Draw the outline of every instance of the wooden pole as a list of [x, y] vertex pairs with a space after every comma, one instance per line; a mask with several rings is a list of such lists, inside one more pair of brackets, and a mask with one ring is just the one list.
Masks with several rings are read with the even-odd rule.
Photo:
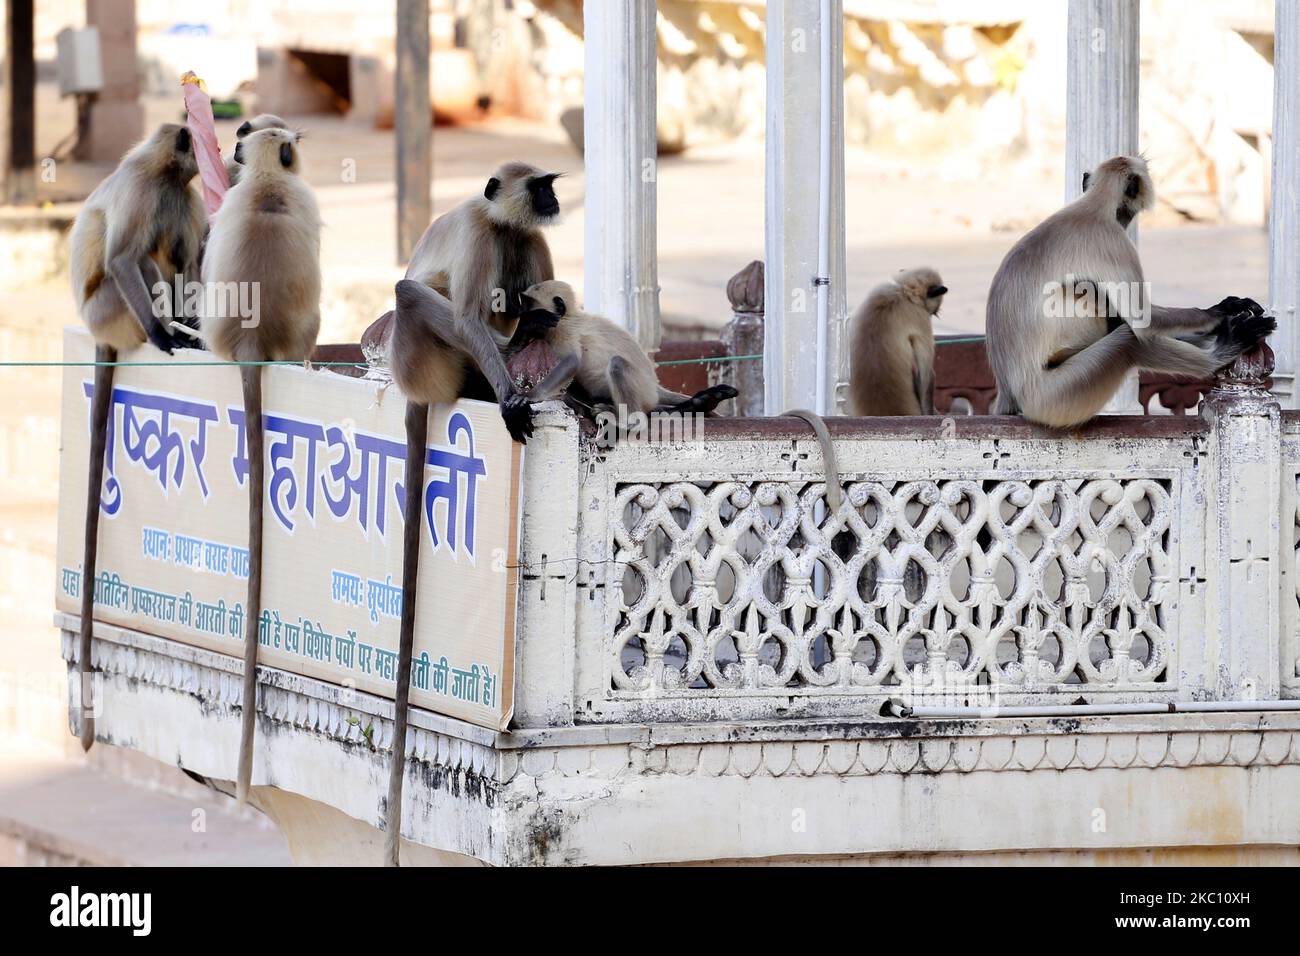
[[396, 33], [396, 98], [395, 114], [397, 202], [397, 249], [399, 264], [407, 263], [418, 240], [429, 224], [432, 214], [431, 182], [432, 174], [431, 138], [432, 108], [430, 89], [430, 63], [429, 0], [397, 0]]
[[28, 204], [35, 202], [35, 105], [34, 0], [9, 0], [6, 36], [5, 63], [5, 111], [6, 117], [4, 164], [0, 175], [3, 179], [3, 200], [11, 204]]

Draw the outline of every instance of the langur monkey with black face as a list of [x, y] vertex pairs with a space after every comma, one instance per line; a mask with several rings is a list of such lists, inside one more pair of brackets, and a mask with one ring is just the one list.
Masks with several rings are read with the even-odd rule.
[[1097, 415], [1133, 368], [1206, 378], [1254, 347], [1277, 327], [1254, 300], [1229, 297], [1209, 309], [1160, 307], [1149, 303], [1139, 253], [1125, 230], [1136, 215], [1154, 204], [1154, 189], [1143, 158], [1121, 156], [1106, 161], [1083, 179], [1084, 194], [1029, 232], [1008, 252], [992, 282], [987, 304], [987, 349], [999, 389], [995, 414], [1022, 414], [1026, 419], [1053, 427], [1073, 427]]
[[416, 245], [405, 278], [396, 284], [396, 305], [389, 340], [389, 363], [395, 381], [410, 400], [428, 404], [454, 402], [461, 394], [467, 361], [476, 365], [492, 386], [511, 437], [523, 443], [531, 432], [531, 409], [515, 388], [500, 351], [507, 344], [521, 310], [520, 294], [534, 283], [553, 278], [552, 256], [541, 229], [556, 220], [561, 210], [552, 185], [557, 176], [520, 161], [503, 164], [488, 181], [482, 196], [470, 198], [433, 222]]
[[279, 117], [273, 114], [261, 114], [242, 123], [236, 131], [236, 143], [231, 154], [225, 161], [225, 165], [230, 187], [236, 185], [242, 173], [244, 165], [243, 160], [242, 141], [252, 133], [269, 128], [288, 129], [287, 123]]
[[[210, 349], [225, 360], [246, 363], [308, 360], [314, 349], [320, 322], [320, 216], [314, 194], [299, 176], [299, 134], [274, 126], [249, 134], [241, 143], [244, 168], [238, 184], [229, 191], [213, 220], [203, 271], [204, 286], [202, 330]], [[247, 364], [240, 367], [243, 387], [249, 499], [249, 571], [245, 622], [244, 689], [239, 760], [236, 780], [237, 800], [246, 800], [251, 774], [256, 705], [256, 671], [259, 627], [263, 512], [265, 491], [261, 375], [261, 365]], [[229, 307], [231, 297], [213, 294], [215, 290], [240, 288], [243, 283], [256, 284], [258, 310], [250, 321]]]
[[395, 285], [396, 304], [387, 335], [388, 364], [395, 382], [407, 398], [402, 611], [400, 625], [393, 745], [385, 817], [385, 864], [396, 867], [399, 857], [402, 789], [415, 603], [429, 405], [453, 403], [461, 396], [469, 363], [476, 366], [491, 385], [510, 436], [522, 444], [531, 433], [531, 408], [515, 388], [500, 350], [507, 345], [520, 309], [520, 292], [535, 282], [554, 277], [552, 258], [541, 228], [557, 220], [560, 210], [553, 186], [558, 175], [521, 162], [508, 162], [487, 180], [482, 196], [471, 197], [431, 223], [415, 247], [405, 278]]
[[849, 411], [856, 416], [934, 415], [933, 397], [935, 344], [932, 323], [948, 290], [934, 269], [923, 267], [900, 273], [896, 278], [873, 289], [852, 320], [852, 339]]
[[[159, 282], [172, 289], [175, 275], [194, 272], [206, 218], [201, 198], [189, 185], [198, 172], [190, 130], [179, 124], [164, 124], [123, 158], [116, 170], [95, 188], [78, 213], [71, 234], [70, 272], [78, 313], [96, 341], [87, 506], [82, 573], [81, 616], [78, 666], [84, 695], [90, 662], [98, 520], [108, 417], [111, 412], [113, 367], [119, 352], [129, 352], [148, 340], [168, 354], [177, 344], [167, 326], [172, 316], [181, 316], [183, 296], [150, 295]], [[94, 742], [94, 720], [83, 703], [82, 746], [87, 750]]]

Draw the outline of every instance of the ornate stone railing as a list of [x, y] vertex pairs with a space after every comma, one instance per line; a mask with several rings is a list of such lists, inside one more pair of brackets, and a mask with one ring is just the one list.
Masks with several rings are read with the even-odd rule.
[[[1289, 423], [1284, 453], [1277, 407], [1260, 388], [1268, 372], [1257, 363], [1210, 394], [1199, 416], [1106, 418], [1068, 435], [1000, 418], [832, 419], [844, 495], [838, 512], [828, 508], [820, 452], [810, 428], [794, 419], [707, 419], [695, 439], [597, 446], [568, 415], [548, 419], [578, 468], [577, 524], [556, 535], [525, 532], [527, 580], [573, 589], [571, 661], [542, 663], [526, 639], [519, 671], [527, 685], [530, 665], [573, 674], [572, 719], [599, 722], [876, 714], [890, 698], [939, 697], [958, 705], [1277, 698], [1284, 684], [1294, 689], [1300, 609], [1292, 592], [1279, 629], [1278, 598], [1282, 559], [1294, 564], [1294, 542], [1277, 533], [1276, 510], [1295, 515], [1300, 422]], [[521, 603], [527, 634], [541, 601]], [[577, 559], [563, 559], [568, 538]]]

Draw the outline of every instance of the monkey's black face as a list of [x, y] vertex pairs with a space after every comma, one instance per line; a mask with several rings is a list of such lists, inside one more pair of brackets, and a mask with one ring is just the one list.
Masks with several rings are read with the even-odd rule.
[[242, 146], [243, 146], [242, 142], [238, 142], [233, 152], [233, 159], [236, 164], [243, 165], [244, 161], [243, 158]]
[[550, 218], [558, 215], [560, 211], [559, 203], [553, 188], [553, 183], [559, 174], [549, 174], [532, 178], [527, 182], [533, 210], [536, 215], [543, 218]]
[[190, 153], [192, 148], [192, 140], [190, 132], [187, 127], [181, 127], [177, 133], [176, 142], [176, 150], [178, 154], [185, 155]]
[[283, 167], [288, 168], [292, 166], [294, 159], [294, 145], [289, 142], [285, 142], [280, 145], [279, 152], [280, 162]]

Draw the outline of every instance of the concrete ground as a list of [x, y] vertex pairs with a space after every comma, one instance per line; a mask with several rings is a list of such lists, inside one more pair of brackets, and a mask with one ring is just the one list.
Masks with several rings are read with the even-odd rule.
[[[14, 834], [55, 834], [49, 858], [283, 862], [261, 829], [228, 825], [216, 814], [207, 836], [187, 836], [193, 797], [143, 798], [115, 764], [87, 766], [67, 731], [65, 671], [51, 619], [55, 581], [59, 369], [0, 367], [0, 738], [16, 745], [0, 759], [0, 862], [14, 859]], [[1062, 170], [1019, 163], [991, 169], [898, 163], [851, 148], [846, 157], [848, 288], [850, 309], [877, 283], [902, 268], [928, 263], [940, 270], [951, 290], [936, 328], [942, 332], [982, 332], [984, 291], [1001, 257], [1020, 234], [1060, 204]], [[729, 276], [763, 253], [763, 147], [756, 142], [706, 144], [661, 162], [659, 170], [659, 271], [664, 321], [679, 334], [711, 335], [731, 317], [724, 289]], [[326, 288], [321, 341], [351, 341], [388, 306], [396, 277], [392, 132], [361, 128], [335, 116], [290, 117], [307, 131], [305, 176], [317, 192], [323, 215], [322, 258]], [[502, 120], [469, 129], [437, 129], [434, 135], [435, 215], [480, 190], [491, 170], [504, 159], [521, 158], [567, 174], [556, 187], [567, 215], [550, 235], [558, 274], [581, 287], [584, 183], [581, 160], [559, 129]], [[1157, 300], [1171, 305], [1212, 303], [1229, 293], [1267, 299], [1267, 238], [1262, 228], [1180, 225], [1167, 213], [1144, 222], [1140, 242]], [[65, 278], [0, 288], [0, 362], [59, 360], [61, 326], [77, 321]], [[41, 197], [53, 201], [84, 195], [106, 170], [59, 162]], [[72, 107], [41, 86], [37, 146], [48, 152], [71, 126]], [[148, 102], [149, 123], [179, 118], [180, 97]], [[221, 128], [222, 142], [233, 142], [234, 122]]]
[[[284, 866], [292, 863], [283, 837], [265, 817], [253, 810], [234, 812], [231, 800], [159, 764], [160, 774], [139, 765], [152, 762], [137, 755], [133, 762], [120, 753], [92, 761], [61, 756], [45, 748], [8, 743], [0, 748], [0, 866], [44, 865], [137, 866]], [[180, 779], [160, 789], [156, 779], [169, 771]]]

